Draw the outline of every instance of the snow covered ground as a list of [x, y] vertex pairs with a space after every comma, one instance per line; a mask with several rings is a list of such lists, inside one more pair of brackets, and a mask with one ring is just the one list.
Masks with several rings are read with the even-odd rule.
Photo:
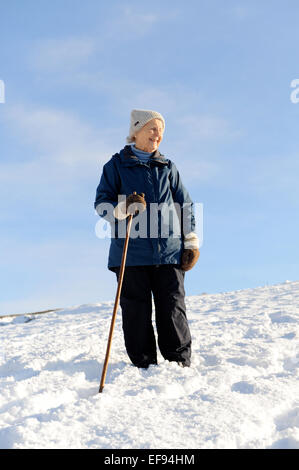
[[105, 388], [102, 394], [97, 394], [114, 301], [74, 307], [42, 315], [30, 315], [0, 319], [0, 448], [53, 448], [160, 449], [245, 448], [299, 448], [299, 387], [298, 382], [299, 348], [298, 340], [299, 282], [287, 282], [283, 284], [218, 294], [186, 297], [188, 316], [193, 339], [193, 367], [184, 369], [159, 357], [159, 365], [142, 371], [130, 365], [124, 349], [120, 312], [117, 318]]

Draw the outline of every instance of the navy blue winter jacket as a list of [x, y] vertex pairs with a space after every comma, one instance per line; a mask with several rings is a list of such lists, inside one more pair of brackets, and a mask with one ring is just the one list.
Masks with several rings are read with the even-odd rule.
[[[144, 193], [147, 207], [143, 213], [133, 217], [131, 232], [128, 248], [126, 266], [170, 264], [180, 264], [183, 245], [184, 234], [195, 231], [195, 223], [193, 203], [186, 189], [182, 183], [179, 173], [174, 163], [170, 160], [165, 158], [158, 150], [152, 155], [147, 163], [143, 163], [134, 154], [130, 145], [126, 145], [120, 152], [115, 154], [104, 166], [100, 182], [97, 188], [94, 206], [99, 215], [110, 222], [112, 232], [108, 263], [108, 269], [120, 266], [125, 236], [126, 219], [119, 221], [113, 217], [111, 210], [107, 210], [108, 204], [113, 209], [119, 202], [118, 195], [128, 196], [134, 192]], [[168, 209], [173, 209], [169, 213]]]

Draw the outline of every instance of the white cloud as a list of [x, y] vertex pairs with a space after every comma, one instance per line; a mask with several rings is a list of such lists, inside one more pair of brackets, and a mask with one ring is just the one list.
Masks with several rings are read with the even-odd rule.
[[253, 14], [252, 5], [244, 4], [245, 3], [237, 5], [236, 5], [231, 9], [233, 16], [234, 17], [238, 20], [244, 20], [252, 17]]
[[154, 26], [159, 23], [167, 23], [174, 20], [178, 17], [178, 12], [176, 9], [172, 8], [163, 9], [163, 2], [160, 7], [151, 8], [150, 4], [144, 6], [144, 5], [133, 6], [127, 3], [121, 7], [118, 7], [118, 14], [107, 23], [106, 28], [106, 33], [108, 37], [115, 37], [115, 31], [120, 31], [120, 40], [129, 39], [136, 39], [146, 35], [152, 31]]
[[204, 156], [199, 155], [197, 160], [193, 159], [195, 158], [189, 159], [184, 157], [181, 159], [177, 157], [177, 160], [175, 161], [176, 165], [179, 170], [184, 182], [192, 184], [196, 183], [196, 184], [209, 182], [210, 181], [214, 181], [222, 176], [223, 176], [222, 165], [218, 162], [212, 159], [209, 160]]
[[219, 145], [229, 143], [241, 137], [244, 132], [238, 129], [234, 129], [232, 124], [227, 120], [223, 118], [211, 115], [189, 114], [188, 111], [182, 108], [181, 112], [175, 113], [171, 116], [172, 122], [172, 134], [169, 140], [166, 137], [169, 154], [173, 156], [182, 176], [186, 182], [192, 184], [200, 182], [216, 184], [216, 180], [221, 185], [229, 185], [236, 170], [233, 164], [233, 157], [224, 156], [224, 151], [219, 152]]
[[29, 64], [41, 72], [50, 72], [57, 73], [57, 80], [61, 79], [62, 81], [66, 78], [64, 75], [75, 71], [80, 72], [82, 67], [92, 59], [100, 52], [106, 52], [107, 47], [111, 48], [111, 43], [122, 45], [124, 41], [135, 41], [140, 38], [149, 34], [157, 23], [162, 22], [168, 22], [177, 18], [178, 14], [174, 9], [166, 12], [155, 9], [155, 12], [149, 12], [147, 7], [143, 8], [136, 8], [129, 4], [125, 4], [117, 8], [114, 16], [110, 16], [107, 20], [101, 27], [100, 33], [96, 32], [92, 32], [89, 36], [71, 36], [67, 37], [43, 39], [33, 44], [28, 57]]
[[146, 26], [150, 27], [153, 24], [160, 20], [158, 16], [159, 15], [148, 12], [136, 11], [136, 9], [129, 5], [125, 5], [122, 10], [122, 13], [119, 18], [118, 21], [124, 24], [133, 28], [133, 30], [141, 32]]
[[231, 138], [237, 138], [241, 136], [242, 132], [238, 130], [233, 129], [230, 122], [223, 118], [215, 116], [209, 115], [186, 115], [181, 117], [177, 120], [178, 124], [183, 128], [185, 134], [195, 136], [199, 139], [205, 140]]
[[[1, 155], [0, 170], [1, 193], [0, 210], [1, 219], [5, 222], [12, 222], [11, 229], [15, 236], [6, 240], [1, 236], [1, 260], [2, 272], [7, 272], [5, 280], [8, 284], [7, 298], [1, 298], [0, 307], [3, 313], [19, 313], [67, 305], [71, 303], [83, 303], [95, 298], [104, 298], [109, 292], [109, 278], [107, 274], [107, 242], [96, 238], [94, 227], [98, 219], [95, 215], [93, 224], [93, 200], [100, 175], [101, 165], [109, 159], [115, 149], [110, 147], [105, 133], [115, 145], [114, 133], [117, 129], [98, 129], [75, 114], [51, 108], [32, 106], [7, 106], [3, 120], [9, 131], [14, 134], [24, 150], [18, 159], [9, 160], [9, 154]], [[28, 292], [15, 292], [15, 286], [22, 275], [35, 278], [35, 283], [28, 285]], [[66, 219], [75, 224], [79, 217], [87, 217], [88, 212], [91, 217], [91, 226], [87, 227], [84, 219], [82, 233], [78, 233], [78, 228], [68, 227]], [[59, 231], [61, 221], [61, 232], [57, 241], [53, 239], [52, 228]], [[24, 240], [23, 230], [32, 233], [33, 241]], [[24, 212], [29, 216], [29, 221], [24, 216]], [[90, 243], [90, 236], [95, 240]]]
[[97, 46], [92, 38], [69, 37], [67, 38], [56, 39], [52, 38], [38, 42], [31, 52], [29, 58], [32, 65], [36, 68], [46, 71], [53, 71], [77, 68], [89, 59], [95, 51]]
[[[22, 208], [25, 204], [26, 212], [39, 213], [38, 211], [50, 211], [49, 215], [53, 220], [69, 216], [71, 211], [75, 211], [82, 216], [88, 210], [92, 215], [93, 207], [93, 201], [102, 170], [102, 165], [108, 161], [115, 152], [121, 149], [123, 144], [119, 141], [123, 134], [116, 135], [119, 129], [96, 129], [73, 114], [47, 108], [26, 109], [19, 106], [7, 109], [6, 117], [9, 121], [10, 133], [13, 132], [23, 150], [18, 159], [14, 158], [10, 160], [8, 150], [0, 162], [0, 218], [6, 221], [15, 219], [18, 213], [23, 213]], [[22, 217], [22, 223], [27, 223]]]
[[299, 194], [298, 187], [299, 161], [298, 154], [292, 153], [293, 154], [277, 155], [266, 155], [259, 158], [255, 158], [254, 171], [251, 172], [249, 176], [250, 186], [251, 190], [254, 190], [258, 195], [269, 198], [279, 196], [280, 203], [288, 201], [287, 203], [298, 207]]
[[65, 168], [69, 171], [88, 172], [88, 165], [92, 166], [96, 163], [102, 162], [107, 159], [107, 155], [111, 155], [111, 150], [108, 143], [105, 139], [103, 129], [97, 129], [85, 122], [73, 113], [63, 111], [49, 108], [34, 107], [28, 109], [23, 106], [14, 106], [6, 109], [6, 119], [13, 129], [16, 134], [30, 147], [35, 149], [34, 156], [36, 157], [22, 164], [24, 166], [29, 165], [31, 169], [36, 168], [40, 165], [43, 166], [47, 163], [53, 165], [57, 165], [61, 169]]
[[[24, 240], [20, 237], [15, 239], [6, 239], [1, 236], [1, 245], [3, 249], [1, 260], [1, 272], [5, 273], [5, 279], [1, 279], [2, 286], [6, 285], [0, 300], [0, 314], [24, 313], [98, 301], [98, 299], [111, 299], [115, 293], [116, 287], [115, 275], [107, 270], [107, 265], [109, 242], [105, 240], [98, 240], [94, 233], [94, 242], [90, 243], [90, 238], [84, 234], [76, 237], [70, 233], [67, 239], [52, 240]], [[35, 278], [35, 282], [30, 282], [31, 278]], [[21, 279], [24, 281], [18, 286]]]

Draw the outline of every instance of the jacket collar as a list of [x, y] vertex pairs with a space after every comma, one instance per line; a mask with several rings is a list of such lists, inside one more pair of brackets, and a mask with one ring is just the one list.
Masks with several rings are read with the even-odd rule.
[[[136, 165], [141, 164], [139, 159], [134, 153], [130, 145], [126, 145], [120, 152], [120, 156], [122, 165], [125, 166], [132, 166]], [[150, 157], [149, 162], [151, 164], [157, 165], [159, 166], [163, 166], [168, 164], [168, 160], [158, 151], [160, 150], [156, 150], [154, 154]]]

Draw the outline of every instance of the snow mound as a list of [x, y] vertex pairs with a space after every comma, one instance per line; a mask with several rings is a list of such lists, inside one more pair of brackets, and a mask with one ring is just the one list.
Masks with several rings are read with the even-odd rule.
[[299, 402], [298, 387], [299, 345], [298, 341], [299, 283], [287, 281], [283, 284], [217, 294], [210, 294], [186, 297], [187, 312], [192, 336], [192, 364], [190, 368], [182, 368], [159, 357], [159, 364], [146, 370], [133, 367], [129, 362], [124, 348], [120, 310], [117, 317], [105, 387], [101, 395], [98, 390], [114, 301], [73, 307], [40, 315], [28, 315], [2, 318], [0, 324], [0, 448], [85, 448], [125, 449], [277, 448], [299, 448]]

